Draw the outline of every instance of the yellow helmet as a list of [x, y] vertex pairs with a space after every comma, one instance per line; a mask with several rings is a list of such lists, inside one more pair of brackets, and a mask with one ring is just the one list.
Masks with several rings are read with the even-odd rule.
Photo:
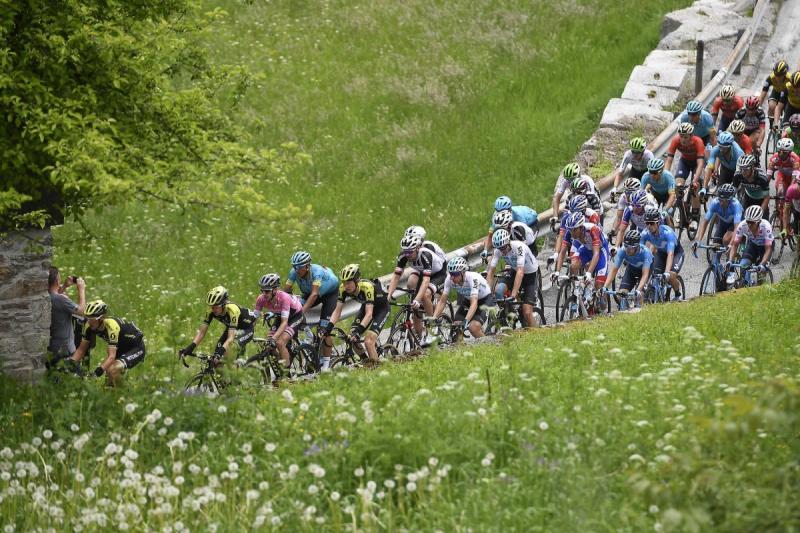
[[361, 274], [360, 271], [360, 266], [357, 264], [349, 264], [342, 268], [340, 274], [340, 278], [341, 282], [353, 280], [358, 280]]
[[218, 286], [213, 288], [208, 292], [207, 297], [207, 303], [209, 306], [220, 305], [224, 304], [228, 298], [228, 291], [222, 286]]
[[84, 315], [88, 318], [98, 318], [107, 314], [108, 308], [107, 304], [101, 300], [96, 300], [88, 303], [85, 309]]

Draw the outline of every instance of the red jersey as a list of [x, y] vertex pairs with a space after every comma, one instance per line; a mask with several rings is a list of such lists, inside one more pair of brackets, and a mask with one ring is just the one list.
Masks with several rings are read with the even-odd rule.
[[677, 150], [681, 152], [681, 158], [688, 161], [694, 161], [705, 158], [705, 147], [701, 138], [695, 135], [686, 141], [678, 135], [675, 135], [672, 140], [668, 149], [667, 156], [674, 156]]
[[711, 114], [716, 115], [721, 111], [724, 118], [732, 120], [738, 110], [744, 107], [743, 99], [739, 96], [735, 96], [730, 102], [724, 102], [721, 97], [717, 97], [714, 101], [712, 107]]
[[745, 154], [752, 154], [753, 152], [752, 142], [749, 136], [745, 134], [740, 134], [738, 135], [734, 135], [736, 144], [737, 143]]

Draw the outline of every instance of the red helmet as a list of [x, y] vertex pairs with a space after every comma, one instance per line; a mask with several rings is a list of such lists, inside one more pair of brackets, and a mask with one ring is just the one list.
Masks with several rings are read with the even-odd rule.
[[760, 102], [758, 96], [748, 96], [745, 102], [745, 105], [748, 109], [753, 110], [759, 107], [760, 107]]

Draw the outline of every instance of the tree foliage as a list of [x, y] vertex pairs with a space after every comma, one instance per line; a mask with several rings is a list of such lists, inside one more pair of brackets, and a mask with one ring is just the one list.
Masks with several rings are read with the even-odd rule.
[[277, 148], [254, 148], [232, 119], [234, 109], [253, 81], [253, 76], [240, 66], [211, 66], [202, 45], [203, 36], [223, 12], [200, 13], [188, 0], [0, 0], [0, 223], [2, 227], [61, 219], [64, 214], [77, 214], [90, 207], [147, 198], [186, 205], [197, 204], [215, 208], [238, 207], [255, 218], [273, 218], [276, 214], [265, 195], [265, 183], [284, 180], [287, 172], [308, 160], [291, 142]]

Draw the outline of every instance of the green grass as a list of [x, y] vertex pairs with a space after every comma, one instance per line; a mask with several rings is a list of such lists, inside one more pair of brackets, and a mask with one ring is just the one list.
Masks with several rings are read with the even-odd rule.
[[239, 388], [220, 398], [184, 397], [178, 391], [187, 374], [173, 361], [169, 377], [159, 377], [146, 365], [133, 372], [151, 378], [125, 390], [105, 391], [98, 382], [23, 387], [4, 381], [0, 419], [0, 516], [21, 531], [51, 526], [58, 530], [99, 527], [174, 528], [234, 530], [277, 520], [290, 530], [395, 529], [424, 530], [670, 531], [791, 530], [800, 527], [799, 503], [800, 324], [784, 319], [800, 312], [800, 284], [796, 281], [674, 305], [649, 307], [638, 313], [517, 335], [500, 345], [439, 352], [413, 362], [386, 365], [379, 371], [334, 372], [314, 382], [274, 391]]
[[494, 198], [507, 193], [518, 203], [545, 209], [557, 173], [591, 134], [608, 99], [619, 95], [633, 66], [641, 62], [657, 41], [662, 13], [688, 3], [684, 0], [635, 3], [621, 1], [531, 2], [508, 0], [473, 2], [388, 1], [342, 3], [282, 1], [244, 3], [231, 0], [219, 3], [231, 14], [209, 45], [217, 61], [243, 62], [263, 77], [253, 80], [246, 100], [230, 112], [245, 122], [260, 147], [295, 141], [314, 161], [284, 184], [270, 185], [269, 196], [278, 204], [312, 205], [314, 214], [297, 224], [256, 224], [231, 211], [215, 218], [198, 211], [183, 212], [156, 204], [136, 204], [91, 213], [87, 218], [98, 238], [86, 247], [72, 243], [81, 230], [74, 222], [55, 230], [55, 262], [68, 273], [88, 276], [88, 297], [106, 299], [113, 312], [134, 320], [146, 332], [152, 353], [187, 340], [204, 310], [202, 300], [208, 289], [220, 283], [228, 287], [235, 301], [252, 306], [260, 275], [271, 270], [286, 275], [289, 255], [297, 249], [309, 249], [318, 261], [336, 268], [357, 260], [366, 274], [375, 276], [391, 271], [401, 233], [410, 224], [423, 224], [431, 237], [449, 250], [483, 236]]

